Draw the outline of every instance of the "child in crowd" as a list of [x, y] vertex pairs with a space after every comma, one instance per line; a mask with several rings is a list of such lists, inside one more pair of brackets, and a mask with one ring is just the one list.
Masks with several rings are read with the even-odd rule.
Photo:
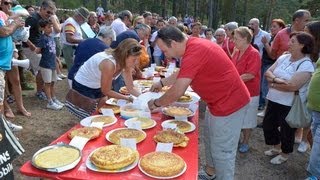
[[62, 103], [55, 97], [54, 84], [57, 80], [56, 65], [56, 47], [54, 39], [49, 35], [52, 33], [52, 28], [53, 26], [50, 20], [39, 20], [39, 25], [43, 33], [40, 39], [38, 47], [36, 49], [36, 53], [40, 54], [40, 52], [42, 56], [39, 64], [40, 68], [41, 75], [45, 84], [44, 86], [44, 90], [48, 101], [47, 108], [55, 110], [60, 110], [65, 105]]

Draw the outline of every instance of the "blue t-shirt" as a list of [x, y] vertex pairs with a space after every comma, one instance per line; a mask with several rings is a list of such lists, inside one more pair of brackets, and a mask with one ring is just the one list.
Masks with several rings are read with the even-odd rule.
[[43, 68], [51, 69], [55, 69], [56, 67], [56, 45], [54, 40], [53, 37], [48, 36], [44, 34], [42, 34], [39, 41], [38, 47], [41, 48], [41, 55], [42, 55], [39, 66]]
[[68, 79], [73, 80], [75, 75], [79, 69], [90, 57], [99, 52], [101, 52], [108, 48], [109, 48], [103, 41], [97, 38], [89, 38], [79, 44], [75, 52], [75, 56], [74, 63], [70, 70], [68, 74]]
[[[14, 46], [13, 43], [11, 35], [6, 37], [0, 37], [0, 69], [3, 70], [11, 70], [11, 62], [13, 55]], [[0, 19], [0, 27], [6, 26], [3, 19]]]

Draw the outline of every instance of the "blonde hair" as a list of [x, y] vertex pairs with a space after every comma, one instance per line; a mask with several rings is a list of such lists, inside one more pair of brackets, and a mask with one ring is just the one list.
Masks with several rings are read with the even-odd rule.
[[252, 40], [253, 36], [253, 34], [251, 30], [247, 27], [243, 26], [240, 27], [234, 30], [234, 33], [238, 33], [242, 38], [246, 38], [248, 43], [250, 44]]

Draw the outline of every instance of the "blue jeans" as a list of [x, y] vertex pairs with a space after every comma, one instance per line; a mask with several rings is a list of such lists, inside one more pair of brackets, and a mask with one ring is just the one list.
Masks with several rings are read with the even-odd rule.
[[260, 93], [259, 106], [265, 106], [266, 101], [265, 99], [269, 89], [268, 82], [265, 76], [264, 75], [268, 68], [269, 69], [271, 67], [271, 63], [270, 65], [262, 65], [261, 70], [261, 82]]
[[312, 114], [312, 121], [311, 130], [313, 137], [313, 144], [310, 156], [310, 158], [307, 170], [309, 170], [307, 171], [313, 175], [313, 176], [320, 177], [320, 112], [316, 111], [312, 111], [311, 116]]

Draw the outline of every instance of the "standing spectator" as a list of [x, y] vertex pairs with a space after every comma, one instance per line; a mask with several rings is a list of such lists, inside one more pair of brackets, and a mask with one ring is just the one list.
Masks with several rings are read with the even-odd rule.
[[28, 5], [26, 6], [25, 7], [25, 8], [29, 13], [31, 16], [35, 11], [35, 10], [33, 6], [32, 5]]
[[205, 37], [205, 38], [211, 41], [212, 42], [216, 42], [216, 40], [213, 35], [213, 29], [212, 28], [208, 28], [204, 31]]
[[55, 13], [56, 9], [54, 2], [50, 0], [44, 0], [41, 5], [39, 12], [36, 12], [30, 16], [26, 19], [26, 27], [30, 25], [30, 35], [29, 39], [26, 44], [26, 48], [23, 48], [23, 51], [26, 57], [30, 60], [31, 68], [31, 69], [33, 73], [36, 77], [36, 96], [41, 100], [46, 100], [46, 97], [44, 92], [43, 91], [43, 83], [42, 78], [40, 73], [38, 73], [41, 56], [40, 54], [36, 54], [34, 51], [38, 45], [40, 38], [42, 34], [38, 23], [41, 19], [49, 19]]
[[177, 18], [175, 16], [171, 16], [168, 20], [168, 24], [171, 26], [177, 26]]
[[60, 80], [64, 79], [67, 77], [63, 74], [62, 73], [62, 65], [61, 60], [60, 58], [62, 49], [61, 44], [60, 38], [61, 26], [58, 18], [57, 15], [54, 15], [49, 18], [52, 23], [53, 27], [53, 31], [51, 35], [54, 39], [56, 48], [56, 63], [57, 79]]
[[57, 80], [56, 65], [56, 50], [55, 43], [54, 39], [50, 36], [52, 32], [53, 28], [51, 21], [47, 20], [40, 20], [39, 25], [43, 33], [38, 44], [38, 46], [36, 49], [36, 53], [41, 53], [40, 68], [41, 74], [45, 85], [44, 86], [45, 93], [48, 101], [47, 108], [55, 110], [59, 110], [63, 107], [63, 103], [60, 102], [55, 96], [55, 94], [54, 85]]
[[92, 11], [89, 13], [88, 22], [88, 23], [94, 33], [97, 35], [99, 31], [100, 25], [98, 23], [98, 17], [96, 13]]
[[118, 18], [111, 23], [111, 26], [116, 33], [116, 35], [118, 35], [127, 30], [128, 30], [131, 25], [132, 20], [133, 18], [132, 13], [128, 10], [123, 10], [125, 11], [121, 11], [118, 15]]
[[302, 102], [306, 101], [308, 82], [310, 81], [311, 75], [314, 71], [314, 68], [309, 56], [313, 51], [314, 43], [312, 35], [302, 32], [297, 32], [290, 35], [291, 38], [289, 42], [289, 53], [280, 56], [274, 64], [266, 71], [265, 75], [270, 85], [269, 91], [267, 95], [268, 102], [265, 116], [263, 120], [263, 130], [266, 144], [274, 147], [263, 153], [267, 156], [275, 156], [270, 162], [273, 164], [281, 164], [288, 160], [289, 154], [293, 152], [293, 147], [295, 139], [295, 134], [296, 128], [291, 128], [288, 124], [285, 119], [291, 108], [293, 101], [295, 92], [298, 91]]
[[224, 29], [223, 28], [219, 28], [215, 31], [214, 36], [215, 40], [216, 38], [216, 43], [220, 46], [222, 47], [222, 45], [226, 37], [226, 33]]
[[313, 74], [310, 83], [307, 100], [307, 106], [311, 111], [312, 121], [311, 130], [313, 138], [313, 143], [312, 147], [308, 166], [307, 171], [314, 177], [310, 177], [310, 180], [315, 179], [320, 177], [320, 168], [319, 164], [320, 160], [320, 106], [319, 108], [320, 100], [320, 61], [319, 57], [320, 51], [320, 21], [316, 21], [307, 24], [305, 30], [312, 35], [315, 39], [315, 50], [311, 57], [314, 59], [317, 59], [316, 66], [316, 70]]
[[111, 26], [111, 25], [114, 20], [114, 14], [111, 12], [107, 12], [105, 15], [105, 19], [104, 24], [107, 26]]
[[191, 35], [189, 36], [194, 37], [200, 38], [201, 36], [200, 37], [201, 30], [201, 26], [202, 26], [200, 22], [196, 22], [192, 24], [191, 27]]
[[67, 66], [68, 71], [69, 71], [73, 64], [73, 58], [74, 52], [78, 44], [83, 41], [83, 36], [82, 31], [80, 26], [88, 20], [89, 12], [86, 8], [82, 7], [81, 7], [77, 9], [76, 9], [73, 16], [68, 18], [64, 23], [62, 28], [61, 39], [63, 45], [62, 49], [64, 58]]
[[157, 38], [157, 44], [164, 53], [166, 57], [170, 58], [175, 57], [182, 59], [180, 71], [171, 75], [170, 77], [163, 79], [152, 86], [151, 91], [157, 91], [161, 90], [163, 86], [172, 86], [161, 98], [148, 101], [149, 108], [153, 110], [162, 106], [166, 106], [175, 101], [184, 94], [190, 84], [194, 91], [206, 102], [208, 106], [205, 117], [209, 131], [209, 137], [205, 137], [209, 142], [208, 152], [207, 156], [211, 157], [213, 161], [209, 162], [212, 168], [215, 164], [217, 179], [234, 179], [234, 173], [235, 161], [240, 132], [244, 116], [249, 100], [249, 93], [238, 73], [235, 67], [230, 60], [219, 46], [201, 38], [186, 37], [177, 27], [169, 26], [159, 30]]
[[158, 20], [157, 23], [157, 27], [158, 31], [155, 32], [152, 35], [151, 40], [150, 38], [151, 46], [152, 46], [154, 50], [153, 52], [153, 56], [154, 62], [155, 62], [157, 66], [161, 66], [162, 65], [163, 55], [162, 51], [161, 50], [157, 45], [156, 42], [156, 38], [158, 34], [158, 32], [160, 30], [165, 27], [165, 21], [163, 20]]
[[133, 21], [132, 26], [133, 24], [132, 28], [136, 27], [136, 25], [140, 24], [144, 24], [144, 20], [143, 16], [137, 16], [133, 18]]
[[301, 9], [295, 12], [292, 17], [292, 25], [279, 31], [275, 37], [271, 47], [271, 56], [269, 56], [273, 59], [277, 59], [280, 56], [286, 51], [288, 50], [288, 43], [290, 39], [290, 34], [293, 32], [303, 31], [305, 27], [306, 24], [310, 21], [311, 17], [310, 11]]
[[238, 28], [238, 23], [236, 22], [230, 22], [226, 24], [225, 23], [224, 29], [225, 27], [225, 31], [227, 36], [222, 44], [222, 47], [223, 49], [231, 60], [232, 55], [234, 51], [234, 47], [235, 47], [234, 43], [232, 39], [233, 38], [232, 35], [233, 31], [237, 28]]
[[[13, 23], [8, 24], [7, 20], [8, 16], [2, 11], [0, 9], [0, 51], [1, 49], [0, 57], [1, 61], [0, 62], [0, 113], [5, 116], [4, 107], [4, 103], [6, 102], [5, 97], [5, 87], [6, 83], [5, 78], [6, 71], [10, 70], [11, 68], [11, 61], [13, 56], [14, 46], [11, 35], [15, 32], [17, 28], [23, 27], [25, 25], [24, 21], [21, 20], [20, 17], [14, 18], [14, 19]], [[22, 130], [22, 126], [19, 126], [8, 121], [7, 122], [9, 127], [14, 131], [18, 131]], [[8, 1], [2, 1], [1, 4], [13, 5], [12, 4], [12, 2]]]
[[261, 29], [260, 27], [260, 23], [259, 19], [255, 18], [252, 18], [249, 22], [248, 26], [252, 28], [253, 30], [253, 35], [254, 39], [253, 43], [259, 48], [260, 57], [262, 57], [263, 49], [264, 45], [261, 41], [262, 38], [265, 37], [266, 37], [269, 42], [271, 38], [271, 35], [267, 32]]
[[[311, 19], [311, 15], [309, 11], [303, 9], [299, 9], [293, 14], [292, 19], [292, 24], [291, 26], [284, 29], [283, 29], [277, 33], [271, 46], [271, 58], [276, 59], [280, 56], [286, 51], [288, 50], [288, 43], [290, 39], [290, 34], [294, 32], [296, 32], [303, 31], [306, 25], [310, 20]], [[302, 130], [302, 128], [299, 128], [296, 132], [295, 144], [296, 143], [300, 143], [303, 149], [305, 149], [306, 144], [300, 139], [304, 139], [306, 140], [308, 132], [311, 129], [307, 128], [303, 128], [306, 130]]]
[[144, 23], [150, 26], [151, 28], [152, 22], [152, 16], [151, 12], [148, 11], [142, 14], [142, 15], [144, 19]]
[[250, 29], [246, 27], [240, 27], [235, 29], [233, 38], [235, 43], [235, 47], [239, 50], [233, 54], [232, 60], [236, 67], [240, 75], [240, 77], [243, 81], [248, 89], [250, 93], [251, 98], [250, 102], [249, 107], [246, 112], [242, 128], [243, 135], [243, 139], [239, 147], [239, 151], [242, 153], [248, 152], [249, 148], [249, 141], [252, 129], [256, 127], [257, 123], [257, 108], [259, 101], [260, 80], [261, 74], [260, 76], [261, 70], [261, 62], [259, 53], [251, 44], [253, 36]]
[[156, 31], [158, 30], [156, 26], [157, 26], [158, 17], [159, 15], [155, 13], [152, 13], [152, 17], [151, 28], [151, 34], [152, 34]]
[[[266, 96], [268, 92], [269, 86], [265, 76], [264, 75], [264, 74], [268, 68], [269, 69], [271, 66], [275, 61], [275, 59], [273, 59], [270, 57], [271, 53], [271, 43], [273, 42], [274, 38], [279, 31], [284, 28], [285, 28], [285, 24], [283, 20], [281, 19], [273, 19], [271, 23], [271, 29], [270, 27], [271, 34], [271, 38], [269, 42], [266, 36], [261, 39], [261, 41], [264, 45], [262, 59], [262, 63], [261, 72], [262, 76], [261, 79], [261, 83], [260, 98], [259, 102], [263, 102], [261, 103], [264, 104], [266, 103]], [[263, 111], [259, 113], [258, 112], [258, 116], [263, 117], [265, 113], [265, 111]], [[262, 127], [262, 123], [261, 125], [257, 125], [260, 127]]]

